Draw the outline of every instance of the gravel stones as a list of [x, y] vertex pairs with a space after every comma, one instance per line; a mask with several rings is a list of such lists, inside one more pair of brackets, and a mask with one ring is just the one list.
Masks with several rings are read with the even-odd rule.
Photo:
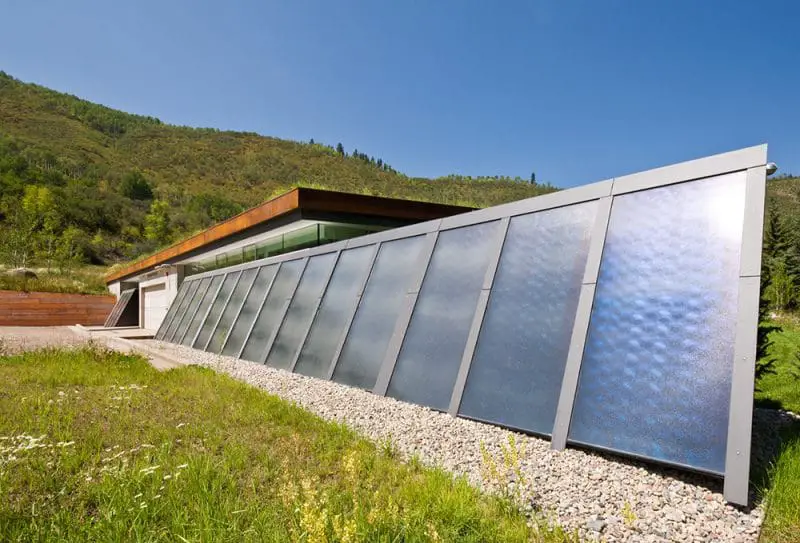
[[[601, 453], [570, 448], [560, 452], [552, 451], [548, 440], [514, 433], [517, 445], [525, 449], [520, 461], [523, 503], [534, 505], [544, 517], [553, 519], [569, 530], [577, 530], [583, 538], [611, 541], [757, 541], [764, 508], [759, 504], [747, 510], [725, 504], [722, 498], [722, 482], [716, 479]], [[376, 442], [392, 441], [396, 449], [407, 459], [416, 454], [421, 461], [467, 477], [474, 485], [491, 490], [482, 478], [482, 447], [498, 457], [512, 432], [493, 426], [459, 418], [357, 389], [256, 364], [157, 341], [147, 341], [148, 345], [187, 362], [213, 368], [295, 403], [325, 419], [345, 423]], [[754, 422], [753, 458], [764, 463], [780, 449], [779, 428], [791, 420], [792, 415], [776, 411], [756, 410]]]

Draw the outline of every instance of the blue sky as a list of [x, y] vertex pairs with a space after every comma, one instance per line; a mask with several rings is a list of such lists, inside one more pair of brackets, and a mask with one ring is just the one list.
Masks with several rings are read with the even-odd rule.
[[3, 1], [0, 40], [0, 71], [130, 112], [152, 115], [170, 123], [252, 131], [278, 137], [336, 143], [380, 157], [408, 175], [431, 176], [450, 174], [530, 176], [566, 187], [765, 142], [782, 172], [800, 173], [800, 3], [792, 1], [603, 0], [569, 1], [410, 0], [396, 1], [258, 1], [138, 0], [134, 2], [36, 0]]

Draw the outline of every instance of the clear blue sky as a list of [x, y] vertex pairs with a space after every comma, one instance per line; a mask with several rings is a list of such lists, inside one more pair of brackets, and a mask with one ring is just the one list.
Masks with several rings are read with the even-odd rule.
[[131, 112], [152, 115], [170, 123], [252, 131], [285, 138], [343, 144], [380, 157], [409, 175], [434, 176], [455, 173], [478, 175], [531, 175], [565, 187], [764, 142], [770, 143], [770, 157], [784, 172], [800, 172], [800, 2], [763, 0], [497, 1], [482, 0], [324, 1], [243, 1], [153, 0], [119, 1], [5, 0], [0, 13], [0, 68], [11, 75]]

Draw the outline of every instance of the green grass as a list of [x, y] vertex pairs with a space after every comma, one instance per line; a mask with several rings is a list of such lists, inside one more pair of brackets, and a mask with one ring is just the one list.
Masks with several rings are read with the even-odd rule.
[[784, 446], [777, 460], [769, 473], [769, 486], [764, 495], [766, 506], [766, 516], [761, 535], [761, 542], [778, 543], [800, 542], [800, 423], [786, 430]]
[[[767, 473], [767, 479], [762, 491], [766, 507], [766, 517], [762, 528], [761, 541], [767, 543], [787, 543], [800, 541], [800, 422], [791, 427], [785, 429], [783, 439], [784, 445], [779, 455]], [[797, 316], [785, 315], [776, 320], [783, 330], [771, 334], [770, 339], [772, 343], [768, 354], [775, 360], [774, 368], [775, 373], [765, 376], [758, 384], [759, 390], [756, 395], [757, 404], [767, 407], [775, 407], [800, 413], [800, 375], [796, 375], [800, 369], [800, 364], [796, 357], [800, 349], [800, 320]]]
[[463, 480], [421, 465], [418, 461], [400, 462], [391, 446], [377, 447], [343, 426], [327, 422], [287, 402], [210, 370], [191, 367], [159, 373], [138, 357], [88, 348], [75, 351], [45, 350], [0, 358], [0, 529], [1, 541], [333, 541], [566, 541], [575, 537], [538, 523], [536, 528], [507, 500], [482, 494]]
[[795, 316], [784, 316], [777, 319], [777, 323], [782, 327], [782, 331], [774, 332], [769, 336], [772, 344], [769, 350], [769, 356], [775, 360], [773, 373], [766, 375], [758, 384], [758, 390], [755, 397], [757, 404], [779, 408], [795, 412], [800, 414], [800, 359], [796, 358], [800, 350], [800, 319]]
[[0, 268], [0, 290], [8, 290], [26, 292], [46, 292], [84, 294], [109, 294], [104, 278], [109, 268], [105, 266], [91, 266], [87, 265], [64, 273], [52, 272], [48, 273], [45, 269], [35, 269], [38, 278], [33, 279], [8, 276], [4, 274], [4, 270]]

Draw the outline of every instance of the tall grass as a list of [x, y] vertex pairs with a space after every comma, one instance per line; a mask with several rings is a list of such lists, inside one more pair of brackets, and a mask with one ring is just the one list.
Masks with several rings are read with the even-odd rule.
[[47, 350], [0, 358], [0, 508], [0, 541], [301, 541], [311, 543], [342, 541], [564, 541], [574, 537], [528, 519], [502, 498], [483, 495], [464, 480], [414, 462], [400, 463], [390, 446], [377, 447], [343, 426], [325, 421], [285, 401], [211, 371], [193, 367], [158, 373], [139, 357], [88, 348], [74, 351]]

